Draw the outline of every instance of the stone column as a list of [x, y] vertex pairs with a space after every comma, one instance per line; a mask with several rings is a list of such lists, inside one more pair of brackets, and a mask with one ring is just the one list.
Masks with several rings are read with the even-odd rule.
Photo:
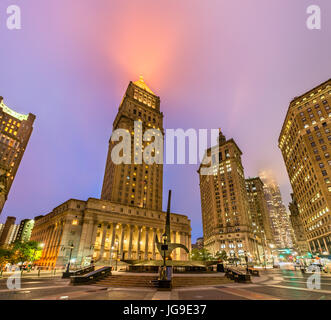
[[140, 226], [138, 226], [138, 232], [137, 247], [137, 259], [139, 260], [141, 259], [140, 256], [141, 244], [140, 246], [141, 237], [141, 233], [142, 227]]
[[115, 223], [112, 223], [112, 237], [110, 246], [110, 250], [112, 250], [113, 246], [114, 247], [116, 235], [116, 231], [117, 223], [113, 222]]
[[126, 226], [122, 224], [121, 230], [120, 243], [120, 247], [119, 251], [120, 259], [122, 259], [123, 255], [123, 254], [124, 238]]
[[133, 225], [130, 225], [129, 232], [129, 239], [128, 254], [128, 259], [132, 259], [132, 242], [134, 227]]
[[323, 238], [323, 241], [326, 249], [326, 253], [327, 251], [329, 255], [329, 252], [330, 254], [329, 249], [326, 242], [325, 238]]
[[99, 256], [99, 259], [103, 259], [104, 250], [105, 248], [105, 244], [107, 229], [107, 224], [104, 223], [103, 226], [103, 230], [101, 244]]
[[156, 228], [153, 228], [153, 232], [152, 245], [152, 254], [153, 260], [156, 260], [156, 241], [155, 243], [156, 235]]
[[148, 260], [148, 250], [149, 252], [148, 248], [149, 249], [148, 243], [149, 244], [148, 240], [149, 238], [149, 229], [147, 226], [145, 229], [145, 247], [144, 256], [144, 260]]
[[77, 255], [77, 263], [82, 265], [84, 257], [88, 256], [90, 253], [89, 249], [91, 245], [89, 239], [91, 236], [92, 231], [93, 233], [93, 220], [88, 217], [84, 219], [81, 233], [79, 245]]

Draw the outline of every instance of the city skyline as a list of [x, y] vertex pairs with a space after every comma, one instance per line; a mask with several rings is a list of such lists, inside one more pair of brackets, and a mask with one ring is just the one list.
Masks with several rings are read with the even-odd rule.
[[[49, 34], [40, 32], [40, 42], [38, 46], [44, 57], [31, 47], [30, 42], [40, 24], [29, 20], [31, 11], [26, 4], [21, 5], [28, 23], [16, 35], [4, 33], [4, 48], [1, 66], [4, 73], [11, 76], [0, 80], [1, 93], [8, 106], [18, 111], [36, 113], [35, 129], [1, 218], [1, 222], [8, 216], [16, 216], [20, 219], [32, 218], [53, 208], [69, 196], [86, 199], [90, 196], [100, 197], [102, 176], [106, 156], [105, 149], [110, 135], [112, 122], [127, 82], [143, 74], [151, 89], [157, 91], [162, 101], [162, 110], [166, 112], [165, 128], [208, 128], [221, 127], [226, 135], [235, 139], [243, 150], [246, 176], [257, 176], [259, 169], [274, 169], [279, 183], [286, 208], [290, 200], [291, 186], [276, 142], [290, 101], [329, 78], [327, 33], [323, 30], [312, 35], [305, 27], [304, 13], [296, 13], [298, 2], [289, 5], [289, 13], [281, 12], [281, 5], [273, 4], [273, 9], [283, 15], [283, 25], [276, 24], [276, 19], [268, 23], [266, 17], [261, 17], [271, 33], [278, 33], [271, 48], [265, 48], [266, 34], [256, 29], [252, 45], [245, 41], [248, 32], [254, 30], [241, 31], [235, 40], [217, 24], [214, 15], [197, 30], [200, 39], [214, 26], [212, 38], [220, 37], [226, 40], [224, 48], [205, 42], [206, 48], [202, 50], [192, 43], [194, 37], [185, 24], [207, 12], [199, 13], [198, 3], [183, 24], [172, 26], [166, 23], [169, 19], [180, 14], [184, 8], [179, 5], [178, 14], [166, 9], [162, 15], [157, 11], [153, 14], [162, 19], [156, 24], [155, 31], [151, 28], [156, 19], [139, 26], [140, 31], [147, 32], [150, 40], [157, 31], [170, 43], [170, 32], [178, 28], [182, 36], [187, 36], [188, 41], [181, 45], [175, 36], [173, 46], [169, 46], [169, 70], [159, 69], [168, 62], [159, 48], [148, 55], [147, 51], [160, 43], [134, 40], [126, 33], [134, 23], [152, 15], [156, 8], [152, 6], [144, 13], [134, 6], [128, 10], [129, 26], [115, 34], [116, 26], [122, 25], [116, 18], [112, 25], [105, 26], [115, 41], [120, 43], [119, 52], [109, 58], [103, 39], [93, 39], [91, 32], [86, 32], [86, 40], [79, 37], [75, 39], [76, 32], [83, 35], [82, 30], [72, 30], [61, 40], [57, 35], [57, 29], [63, 30], [57, 21], [50, 21]], [[186, 213], [192, 221], [192, 239], [202, 235], [198, 178], [195, 173], [198, 166], [166, 166], [164, 168], [164, 190], [173, 189], [174, 211]], [[320, 47], [317, 53], [312, 46], [305, 50], [305, 56], [297, 64], [297, 55], [282, 56], [276, 48], [297, 52], [301, 50], [307, 38]], [[89, 7], [85, 3], [75, 15], [87, 15], [89, 22], [101, 30], [105, 21], [101, 17], [99, 25], [96, 20], [98, 15], [86, 14]], [[181, 70], [188, 70], [187, 75], [182, 75], [175, 69], [184, 62], [183, 53], [190, 57]], [[17, 59], [24, 51], [31, 61], [30, 66]], [[43, 14], [41, 20], [47, 20], [47, 12], [40, 1], [35, 1]], [[238, 57], [232, 59], [226, 46], [237, 48]], [[122, 17], [128, 4], [116, 5]], [[137, 55], [119, 57], [125, 50], [137, 52]], [[275, 62], [272, 67], [260, 62], [262, 57]], [[224, 23], [236, 28], [238, 23], [225, 18]], [[299, 23], [291, 29], [287, 28], [293, 21], [293, 14]], [[303, 36], [294, 44], [289, 40], [298, 34]], [[231, 13], [238, 3], [225, 5]], [[302, 64], [310, 77], [302, 77]], [[253, 10], [244, 5], [247, 10], [246, 22]], [[262, 5], [256, 14], [270, 10]], [[211, 60], [210, 65], [206, 65], [199, 56]], [[64, 14], [64, 26], [72, 18]], [[246, 56], [239, 53], [242, 44], [245, 48]], [[227, 61], [228, 66], [217, 58], [217, 54]], [[71, 53], [60, 48], [67, 44]], [[30, 81], [29, 76], [34, 72], [34, 81]], [[54, 5], [54, 12], [59, 14], [59, 9]], [[152, 63], [158, 64], [155, 68], [150, 67]], [[235, 67], [240, 59], [240, 67]], [[66, 70], [68, 63], [73, 65]], [[122, 60], [127, 58], [127, 64]]]

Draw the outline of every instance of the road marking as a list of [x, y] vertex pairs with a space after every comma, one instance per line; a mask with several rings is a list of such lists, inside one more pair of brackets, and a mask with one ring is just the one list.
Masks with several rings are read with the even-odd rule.
[[322, 293], [331, 294], [331, 291], [327, 290], [314, 290], [306, 288], [302, 288], [289, 286], [275, 285], [270, 284], [266, 284], [266, 286], [274, 287], [279, 288], [289, 289], [298, 290], [306, 291], [318, 293]]
[[152, 300], [170, 300], [171, 291], [158, 291], [153, 295]]
[[218, 288], [216, 289], [222, 292], [238, 296], [249, 299], [250, 300], [281, 300], [278, 298], [270, 295], [252, 292], [248, 291], [248, 290], [233, 288], [228, 287], [226, 288], [221, 288], [223, 289]]
[[30, 290], [34, 290], [51, 289], [60, 288], [64, 287], [61, 285], [57, 285], [59, 286], [48, 286], [38, 287], [24, 288], [13, 290], [6, 289], [4, 290], [0, 290], [0, 293], [3, 292], [7, 293], [12, 292], [25, 291]]

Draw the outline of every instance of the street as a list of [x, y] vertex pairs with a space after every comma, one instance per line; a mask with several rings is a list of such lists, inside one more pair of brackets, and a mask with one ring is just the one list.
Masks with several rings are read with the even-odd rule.
[[179, 288], [174, 289], [170, 292], [160, 292], [155, 289], [143, 288], [109, 288], [93, 285], [71, 286], [68, 280], [57, 277], [27, 277], [21, 279], [21, 289], [15, 290], [8, 290], [7, 285], [7, 278], [0, 279], [0, 300], [331, 300], [331, 276], [321, 274], [321, 287], [319, 290], [307, 288], [307, 281], [311, 274], [303, 274], [299, 271], [280, 270], [262, 271], [260, 277], [254, 277], [251, 284], [245, 284], [233, 283], [221, 285], [196, 287]]

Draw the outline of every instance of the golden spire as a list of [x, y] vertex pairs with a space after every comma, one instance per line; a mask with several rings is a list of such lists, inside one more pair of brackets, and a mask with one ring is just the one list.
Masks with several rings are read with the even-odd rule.
[[144, 79], [142, 75], [140, 75], [139, 80], [133, 83], [135, 84], [135, 85], [148, 92], [154, 95], [155, 95], [154, 93], [147, 85], [144, 81]]

